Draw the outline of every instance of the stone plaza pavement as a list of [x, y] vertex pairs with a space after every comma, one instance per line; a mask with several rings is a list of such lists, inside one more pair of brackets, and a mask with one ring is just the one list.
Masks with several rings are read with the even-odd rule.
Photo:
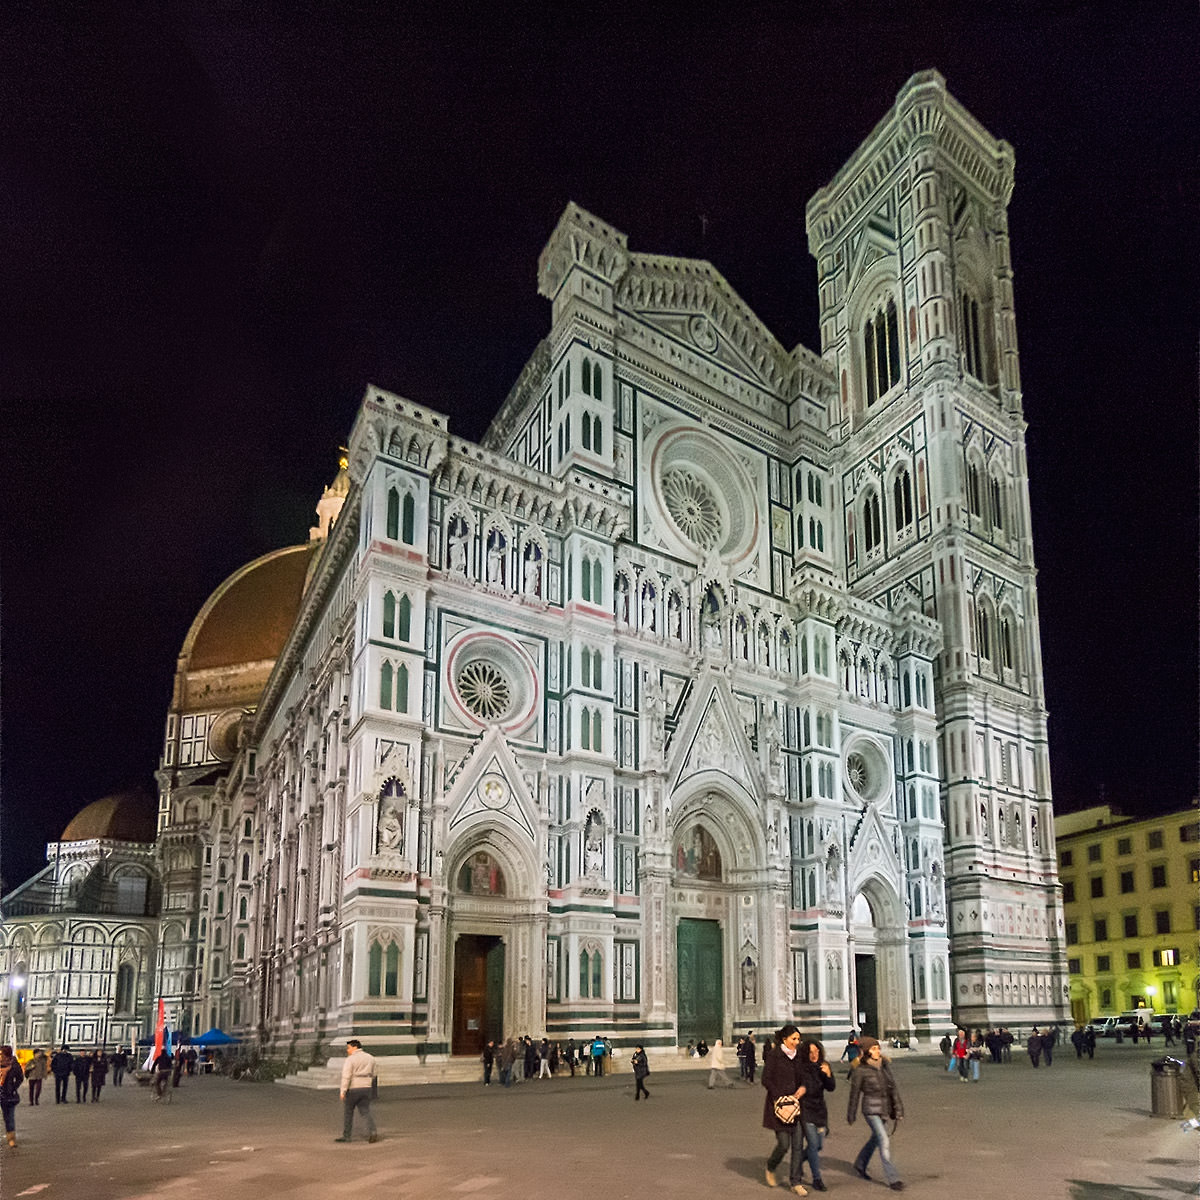
[[[763, 1093], [758, 1085], [708, 1091], [702, 1070], [656, 1071], [648, 1081], [651, 1099], [635, 1104], [627, 1055], [601, 1080], [578, 1076], [522, 1083], [509, 1090], [477, 1084], [440, 1084], [385, 1088], [375, 1106], [381, 1141], [335, 1145], [342, 1111], [335, 1093], [215, 1078], [186, 1080], [168, 1106], [137, 1086], [107, 1087], [99, 1104], [55, 1106], [51, 1086], [38, 1107], [18, 1106], [18, 1148], [0, 1148], [0, 1197], [87, 1200], [254, 1200], [378, 1196], [396, 1200], [461, 1197], [465, 1200], [621, 1200], [626, 1197], [767, 1197], [762, 1171], [773, 1137], [760, 1127]], [[1093, 1062], [1059, 1052], [1052, 1067], [1033, 1070], [1023, 1055], [1008, 1066], [985, 1066], [982, 1082], [965, 1084], [946, 1074], [939, 1055], [894, 1052], [895, 1071], [907, 1113], [892, 1143], [908, 1193], [930, 1200], [1159, 1200], [1200, 1194], [1200, 1134], [1180, 1129], [1180, 1120], [1151, 1117], [1150, 1062], [1163, 1048], [1102, 1043]], [[849, 1165], [867, 1133], [861, 1118], [852, 1129], [845, 1124], [844, 1066], [830, 1102], [831, 1130], [823, 1156], [828, 1195], [853, 1200], [889, 1195], [880, 1182], [859, 1180]]]

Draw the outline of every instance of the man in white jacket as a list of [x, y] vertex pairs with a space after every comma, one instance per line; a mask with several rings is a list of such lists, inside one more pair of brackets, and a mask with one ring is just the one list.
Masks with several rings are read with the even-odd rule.
[[718, 1084], [723, 1087], [734, 1087], [733, 1083], [725, 1073], [725, 1049], [721, 1040], [717, 1038], [711, 1049], [711, 1066], [707, 1088], [711, 1089]]
[[371, 1102], [376, 1086], [377, 1071], [375, 1058], [362, 1050], [361, 1043], [358, 1039], [350, 1039], [346, 1045], [347, 1057], [343, 1065], [341, 1081], [341, 1094], [344, 1112], [344, 1123], [343, 1136], [336, 1138], [337, 1142], [350, 1143], [355, 1109], [360, 1108], [368, 1128], [368, 1142], [373, 1143], [378, 1141], [376, 1124], [371, 1111]]

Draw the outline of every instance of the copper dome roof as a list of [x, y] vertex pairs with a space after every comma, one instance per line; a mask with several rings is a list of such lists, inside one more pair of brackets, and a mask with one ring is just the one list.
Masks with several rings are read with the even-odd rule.
[[273, 552], [242, 567], [219, 586], [195, 620], [183, 652], [190, 655], [189, 670], [202, 670], [276, 659], [284, 645], [299, 612], [307, 574], [312, 558], [324, 543], [315, 541]]
[[111, 795], [90, 803], [74, 816], [62, 833], [60, 841], [71, 842], [104, 839], [146, 843], [156, 840], [154, 803], [143, 793], [134, 791]]

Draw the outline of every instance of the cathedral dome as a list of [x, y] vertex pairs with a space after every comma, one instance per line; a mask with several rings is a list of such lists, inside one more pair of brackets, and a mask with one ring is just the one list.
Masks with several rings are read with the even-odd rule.
[[190, 671], [205, 670], [276, 659], [282, 649], [298, 615], [309, 565], [324, 543], [315, 540], [303, 545], [290, 547], [264, 555], [236, 571], [217, 588], [194, 621], [184, 648]]
[[131, 791], [104, 797], [86, 806], [73, 817], [62, 833], [60, 842], [73, 842], [100, 839], [134, 842], [153, 842], [155, 838], [155, 815], [152, 803], [143, 792]]

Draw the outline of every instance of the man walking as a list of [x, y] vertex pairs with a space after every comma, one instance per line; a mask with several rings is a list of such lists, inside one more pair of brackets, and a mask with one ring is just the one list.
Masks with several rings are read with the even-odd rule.
[[68, 1083], [72, 1074], [73, 1057], [65, 1043], [53, 1056], [51, 1060], [51, 1071], [55, 1079], [55, 1097], [56, 1103], [68, 1103]]
[[343, 1135], [334, 1141], [346, 1143], [351, 1141], [354, 1113], [356, 1108], [361, 1110], [368, 1129], [368, 1143], [378, 1142], [376, 1123], [371, 1112], [371, 1100], [377, 1086], [376, 1059], [362, 1050], [359, 1039], [350, 1039], [346, 1045], [347, 1057], [343, 1066], [341, 1082], [341, 1097], [343, 1102], [344, 1120]]
[[711, 1090], [716, 1086], [727, 1087], [734, 1086], [725, 1073], [726, 1066], [723, 1042], [719, 1037], [714, 1043], [711, 1054], [711, 1064], [707, 1088]]

